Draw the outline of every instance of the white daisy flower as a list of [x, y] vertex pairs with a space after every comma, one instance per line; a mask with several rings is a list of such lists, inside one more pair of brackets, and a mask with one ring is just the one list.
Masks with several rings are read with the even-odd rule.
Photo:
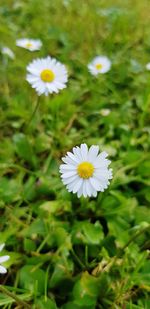
[[15, 57], [15, 54], [14, 53], [11, 49], [6, 46], [4, 46], [3, 48], [2, 46], [1, 52], [2, 54], [7, 56], [12, 59], [16, 58]]
[[108, 116], [110, 114], [111, 110], [106, 108], [107, 109], [102, 109], [100, 110], [100, 114], [105, 117], [106, 116]]
[[94, 58], [91, 63], [88, 64], [88, 68], [91, 74], [95, 76], [96, 76], [100, 73], [103, 74], [109, 71], [111, 67], [111, 61], [105, 56], [98, 56]]
[[89, 197], [93, 196], [96, 197], [99, 191], [103, 192], [107, 188], [109, 184], [109, 179], [112, 179], [112, 169], [108, 169], [108, 165], [112, 162], [105, 158], [109, 155], [105, 152], [99, 153], [99, 146], [92, 145], [89, 150], [86, 144], [81, 144], [80, 147], [74, 147], [73, 152], [67, 152], [67, 155], [64, 157], [62, 159], [65, 164], [60, 164], [60, 169], [61, 177], [63, 182], [66, 186], [69, 192], [77, 193], [77, 196], [80, 197], [83, 195], [85, 197], [89, 196]]
[[41, 40], [37, 39], [38, 40], [34, 39], [22, 38], [24, 39], [20, 39], [16, 40], [16, 45], [23, 48], [28, 49], [30, 51], [36, 51], [41, 49], [42, 44]]
[[[11, 256], [6, 255], [4, 256], [0, 256], [0, 272], [1, 274], [5, 274], [7, 271], [7, 269], [3, 266], [1, 264], [7, 261], [10, 257]], [[5, 245], [4, 243], [0, 245], [0, 253], [2, 251]]]
[[147, 63], [146, 65], [146, 69], [149, 70], [150, 70], [150, 63]]
[[59, 62], [55, 59], [48, 56], [47, 58], [37, 59], [32, 61], [27, 67], [27, 71], [30, 73], [27, 76], [26, 80], [31, 84], [32, 88], [33, 88], [37, 91], [38, 95], [45, 94], [46, 96], [50, 93], [54, 93], [53, 92], [57, 93], [62, 89], [66, 87], [66, 84], [68, 80], [68, 76], [67, 71], [64, 65]]

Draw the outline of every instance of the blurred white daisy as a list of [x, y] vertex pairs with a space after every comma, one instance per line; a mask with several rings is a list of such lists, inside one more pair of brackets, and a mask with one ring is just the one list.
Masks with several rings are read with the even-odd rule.
[[89, 196], [89, 197], [93, 196], [96, 197], [98, 190], [102, 192], [107, 188], [110, 183], [109, 180], [112, 179], [112, 169], [108, 169], [108, 165], [112, 162], [107, 159], [108, 153], [104, 152], [99, 153], [99, 146], [92, 145], [89, 150], [86, 144], [81, 144], [80, 147], [74, 147], [72, 152], [67, 152], [67, 155], [64, 157], [62, 159], [65, 164], [60, 164], [60, 169], [61, 177], [63, 182], [66, 186], [69, 192], [77, 193], [77, 196], [80, 197], [83, 195], [85, 197]]
[[[4, 256], [0, 256], [0, 273], [3, 274], [4, 274], [8, 271], [7, 270], [4, 266], [1, 265], [2, 264], [7, 261], [10, 257], [11, 256], [6, 255]], [[5, 245], [4, 243], [0, 245], [0, 253], [2, 251]]]
[[88, 64], [88, 68], [91, 74], [95, 76], [101, 73], [102, 74], [103, 74], [109, 71], [111, 67], [111, 61], [105, 56], [98, 56], [94, 58], [91, 63]]
[[106, 108], [107, 109], [102, 109], [100, 110], [100, 114], [105, 117], [106, 116], [108, 116], [110, 114], [111, 110]]
[[5, 46], [1, 48], [1, 52], [2, 54], [7, 56], [12, 59], [16, 58], [15, 57], [15, 54], [14, 53], [9, 47]]
[[23, 38], [24, 39], [20, 39], [16, 40], [16, 45], [23, 48], [27, 49], [31, 51], [35, 51], [40, 50], [40, 49], [42, 45], [42, 44], [41, 40], [37, 39], [33, 39]]
[[150, 63], [147, 63], [146, 65], [146, 69], [149, 70], [150, 70]]
[[33, 88], [37, 91], [38, 95], [45, 94], [46, 96], [50, 93], [54, 93], [53, 92], [57, 93], [62, 89], [66, 87], [66, 84], [68, 80], [68, 76], [67, 71], [64, 65], [59, 62], [55, 59], [48, 56], [47, 58], [37, 59], [32, 61], [27, 67], [27, 71], [30, 73], [27, 76], [26, 80], [31, 84], [32, 88]]

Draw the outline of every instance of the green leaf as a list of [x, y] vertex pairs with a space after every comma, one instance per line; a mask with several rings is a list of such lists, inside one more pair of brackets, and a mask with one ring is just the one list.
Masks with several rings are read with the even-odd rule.
[[33, 235], [41, 235], [45, 236], [47, 231], [46, 228], [45, 224], [43, 220], [39, 218], [36, 219], [31, 223], [29, 227], [28, 227], [23, 231], [24, 235], [29, 236], [29, 237]]
[[34, 154], [33, 148], [27, 137], [22, 133], [18, 133], [13, 136], [13, 140], [15, 145], [16, 152], [18, 156], [31, 164], [31, 166], [36, 167], [37, 167], [37, 160], [35, 155]]
[[103, 231], [101, 226], [99, 222], [98, 221], [93, 224], [87, 221], [83, 221], [85, 222], [76, 222], [73, 228], [72, 229], [72, 240], [74, 244], [79, 244], [81, 243], [95, 245], [99, 245], [103, 239]]
[[35, 269], [34, 271], [35, 266], [31, 265], [24, 265], [20, 270], [19, 274], [19, 278], [20, 286], [25, 289], [31, 291], [33, 294], [34, 292], [34, 291], [38, 294], [43, 294], [44, 292], [44, 288], [45, 284], [46, 274], [43, 270], [39, 269]]
[[50, 287], [53, 288], [59, 285], [63, 280], [70, 279], [74, 269], [74, 266], [72, 261], [68, 259], [65, 259], [59, 258], [54, 268], [54, 270], [51, 276], [50, 281]]
[[93, 276], [92, 276], [87, 272], [83, 272], [85, 273], [82, 273], [81, 277], [75, 284], [73, 291], [74, 302], [78, 305], [83, 306], [83, 305], [88, 306], [92, 306], [96, 304], [97, 299], [99, 291], [99, 280]]
[[0, 179], [0, 199], [5, 201], [7, 203], [11, 203], [20, 199], [20, 189], [21, 185], [19, 184], [17, 179], [8, 179], [5, 177], [4, 177]]
[[25, 200], [30, 200], [34, 199], [36, 195], [36, 191], [37, 187], [36, 186], [36, 182], [35, 177], [31, 176], [27, 179], [27, 180], [25, 184], [24, 183], [23, 192], [23, 196]]
[[44, 203], [40, 205], [40, 209], [41, 209], [48, 213], [48, 214], [52, 214], [59, 215], [65, 212], [70, 212], [71, 210], [71, 202], [67, 201], [59, 200], [55, 201], [57, 200], [53, 201], [44, 202]]
[[102, 228], [99, 222], [98, 221], [93, 224], [88, 222], [85, 222], [83, 226], [83, 232], [87, 240], [87, 243], [90, 244], [96, 245], [100, 244], [103, 239], [103, 233]]
[[57, 309], [56, 303], [52, 300], [48, 298], [46, 300], [43, 298], [39, 299], [37, 299], [35, 303], [36, 305], [36, 309]]
[[90, 308], [89, 307], [89, 306], [82, 305], [80, 306], [76, 304], [74, 303], [76, 302], [69, 302], [61, 307], [63, 308], [61, 309], [91, 309], [95, 309], [95, 305], [93, 306], [90, 305]]
[[33, 240], [26, 238], [24, 240], [24, 250], [28, 252], [35, 251], [36, 247], [35, 242]]

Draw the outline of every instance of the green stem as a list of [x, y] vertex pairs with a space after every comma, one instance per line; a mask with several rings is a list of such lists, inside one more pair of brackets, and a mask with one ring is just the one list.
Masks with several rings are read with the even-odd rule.
[[25, 308], [31, 309], [31, 306], [27, 304], [27, 303], [23, 301], [17, 296], [13, 293], [6, 289], [4, 286], [0, 285], [0, 291], [5, 294], [7, 295], [13, 299], [14, 299], [17, 304], [23, 306]]
[[116, 261], [120, 256], [122, 253], [130, 244], [131, 243], [138, 237], [146, 231], [150, 229], [150, 225], [149, 225], [145, 227], [139, 231], [136, 232], [128, 241], [118, 252], [113, 261], [112, 265], [114, 265]]
[[72, 249], [71, 248], [71, 252], [74, 257], [80, 266], [83, 270], [86, 269], [85, 265], [83, 263], [80, 259], [76, 254], [74, 250]]
[[50, 263], [46, 271], [45, 281], [44, 290], [44, 297], [46, 303], [47, 301], [47, 299], [48, 295], [47, 297], [48, 289], [48, 280], [50, 267]]
[[42, 249], [48, 240], [50, 236], [49, 233], [45, 238], [37, 249], [36, 252], [39, 253]]
[[85, 264], [88, 265], [88, 246], [86, 244], [85, 249]]
[[127, 247], [128, 247], [129, 244], [142, 234], [149, 229], [150, 229], [150, 225], [149, 225], [145, 227], [139, 231], [136, 232], [129, 240], [123, 247], [122, 250], [123, 250]]
[[30, 125], [36, 113], [36, 111], [37, 111], [40, 104], [40, 101], [38, 96], [37, 99], [35, 107], [28, 122], [26, 127], [26, 131], [28, 131]]
[[5, 170], [6, 169], [10, 169], [8, 168], [12, 169], [11, 168], [17, 169], [22, 171], [36, 176], [36, 173], [24, 167], [17, 164], [12, 164], [14, 163], [10, 164], [2, 164], [1, 163], [0, 168]]

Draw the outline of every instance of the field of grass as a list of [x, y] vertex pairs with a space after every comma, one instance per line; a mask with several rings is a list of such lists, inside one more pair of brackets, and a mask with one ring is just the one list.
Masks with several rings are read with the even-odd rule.
[[[149, 16], [150, 4], [148, 0], [42, 0], [0, 0], [0, 48], [7, 45], [15, 54], [14, 60], [1, 53], [0, 58], [0, 194], [0, 244], [5, 243], [5, 248], [0, 255], [9, 255], [10, 259], [4, 264], [8, 270], [6, 274], [0, 274], [0, 308], [7, 309], [17, 308], [54, 309], [150, 309], [150, 191], [149, 187], [150, 183], [150, 71], [146, 70], [146, 65], [150, 60], [150, 27]], [[86, 142], [88, 146], [99, 145], [101, 151], [107, 151], [113, 170], [113, 178], [109, 187], [95, 198], [77, 198], [76, 194], [69, 193], [61, 181], [59, 170], [62, 157], [75, 146]], [[66, 88], [57, 94], [39, 97], [26, 80], [26, 67], [35, 58], [51, 56], [65, 64], [69, 73], [69, 80]], [[93, 77], [86, 66], [97, 55], [105, 55], [111, 59], [112, 65], [110, 72]], [[25, 37], [41, 39], [43, 45], [40, 51], [31, 52], [16, 45], [16, 39]], [[35, 112], [37, 101], [39, 105]]]

